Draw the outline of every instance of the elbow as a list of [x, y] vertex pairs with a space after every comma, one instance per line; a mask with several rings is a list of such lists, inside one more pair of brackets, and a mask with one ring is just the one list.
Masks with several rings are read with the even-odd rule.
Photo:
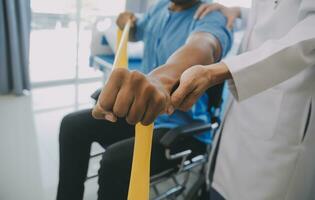
[[198, 33], [194, 34], [194, 37], [190, 38], [189, 43], [190, 43], [194, 46], [195, 50], [193, 51], [198, 52], [199, 52], [199, 55], [203, 55], [204, 59], [206, 62], [202, 64], [204, 64], [208, 65], [219, 61], [221, 57], [221, 46], [216, 38], [216, 37], [209, 33]]

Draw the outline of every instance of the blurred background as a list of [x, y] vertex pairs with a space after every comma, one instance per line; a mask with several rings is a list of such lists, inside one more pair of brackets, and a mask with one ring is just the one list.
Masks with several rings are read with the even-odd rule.
[[[0, 61], [0, 149], [0, 200], [50, 200], [55, 199], [58, 179], [58, 167], [59, 163], [58, 140], [59, 125], [63, 116], [73, 111], [94, 106], [90, 96], [96, 89], [102, 86], [108, 73], [111, 57], [113, 52], [110, 48], [110, 40], [102, 35], [114, 26], [114, 18], [122, 11], [129, 10], [139, 13], [144, 13], [154, 0], [28, 0], [13, 1], [9, 0], [1, 0], [0, 15], [0, 50], [1, 54]], [[96, 199], [97, 184], [95, 178], [86, 182], [85, 199]], [[235, 5], [250, 7], [250, 0], [215, 0], [228, 6]], [[100, 157], [90, 160], [89, 174], [94, 175], [97, 171]], [[91, 150], [98, 153], [102, 149], [95, 144]], [[27, 13], [30, 7], [31, 13]], [[134, 48], [138, 48], [136, 44]]]

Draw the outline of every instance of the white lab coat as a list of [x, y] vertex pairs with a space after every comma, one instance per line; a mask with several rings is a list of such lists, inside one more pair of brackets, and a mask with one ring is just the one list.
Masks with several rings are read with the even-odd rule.
[[244, 18], [247, 26], [241, 48], [241, 54], [224, 60], [232, 75], [233, 79], [230, 83], [230, 89], [233, 95], [232, 100], [228, 106], [221, 131], [222, 135], [217, 158], [212, 186], [224, 197], [229, 200], [315, 200], [315, 194], [315, 0], [278, 0], [278, 4], [273, 0], [254, 0], [250, 12], [241, 11]]

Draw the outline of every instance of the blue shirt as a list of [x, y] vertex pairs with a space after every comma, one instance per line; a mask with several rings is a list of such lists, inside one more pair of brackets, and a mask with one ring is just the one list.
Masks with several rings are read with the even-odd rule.
[[[168, 7], [170, 2], [169, 0], [160, 0], [157, 4], [150, 9], [144, 16], [137, 20], [135, 38], [137, 40], [143, 40], [145, 45], [142, 66], [138, 69], [144, 73], [148, 73], [157, 67], [166, 63], [167, 59], [179, 48], [184, 45], [188, 37], [192, 34], [198, 32], [208, 32], [215, 36], [221, 44], [222, 53], [221, 58], [227, 53], [231, 46], [232, 40], [232, 35], [226, 28], [226, 18], [219, 12], [213, 12], [201, 20], [195, 20], [193, 17], [201, 2], [188, 9], [178, 12], [169, 11]], [[188, 112], [176, 111], [171, 115], [163, 114], [158, 117], [155, 121], [155, 128], [172, 128], [197, 122], [209, 123], [211, 119], [208, 107], [208, 96], [205, 93]], [[207, 143], [211, 142], [211, 138], [210, 133], [205, 133], [196, 137], [203, 142]]]

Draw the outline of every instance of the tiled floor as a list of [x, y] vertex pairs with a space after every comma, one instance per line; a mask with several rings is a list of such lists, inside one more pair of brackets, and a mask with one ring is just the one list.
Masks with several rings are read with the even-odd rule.
[[[75, 86], [71, 85], [39, 89], [34, 89], [29, 96], [16, 97], [14, 96], [0, 96], [0, 133], [1, 137], [0, 144], [0, 200], [51, 200], [55, 199], [58, 177], [59, 154], [58, 151], [58, 139], [59, 125], [61, 120], [64, 115], [77, 109], [87, 108], [92, 106], [89, 96], [102, 83], [98, 82], [97, 83], [81, 84], [78, 87], [78, 94], [75, 93]], [[96, 182], [93, 180], [87, 183], [86, 195], [88, 199], [96, 199]], [[98, 163], [96, 159], [92, 164], [91, 169], [96, 170]], [[96, 146], [92, 149], [99, 152], [100, 148]]]

